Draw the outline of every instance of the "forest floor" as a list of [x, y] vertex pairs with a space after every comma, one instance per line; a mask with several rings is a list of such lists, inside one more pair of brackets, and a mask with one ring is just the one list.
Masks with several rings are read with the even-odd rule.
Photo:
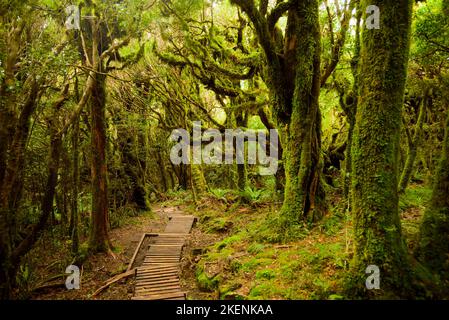
[[[208, 197], [195, 204], [186, 193], [181, 193], [167, 201], [153, 205], [152, 211], [135, 217], [127, 217], [118, 228], [113, 229], [110, 234], [114, 247], [114, 255], [102, 254], [88, 257], [82, 266], [81, 289], [68, 291], [63, 284], [67, 276], [63, 271], [70, 263], [69, 243], [57, 241], [58, 237], [50, 233], [41, 239], [36, 247], [26, 258], [19, 275], [20, 293], [17, 297], [36, 299], [92, 299], [92, 293], [103, 285], [105, 281], [125, 270], [143, 232], [162, 232], [168, 219], [163, 211], [175, 207], [200, 218], [186, 245], [181, 262], [181, 285], [187, 293], [187, 299], [342, 299], [342, 286], [352, 254], [351, 249], [352, 232], [350, 219], [345, 212], [345, 205], [338, 196], [332, 196], [330, 212], [318, 226], [309, 230], [302, 228], [288, 241], [280, 242], [272, 226], [280, 206], [279, 202], [252, 201], [245, 204], [230, 195]], [[411, 185], [401, 198], [400, 203], [403, 231], [410, 249], [414, 247], [420, 219], [431, 191], [421, 185]], [[132, 278], [118, 281], [93, 299], [129, 299], [133, 293], [134, 282]], [[53, 281], [44, 281], [57, 276]]]
[[[32, 273], [28, 277], [26, 290], [21, 289], [28, 294], [27, 298], [36, 299], [92, 299], [92, 294], [110, 278], [125, 271], [143, 233], [148, 232], [161, 232], [164, 228], [167, 220], [167, 216], [156, 213], [159, 208], [155, 206], [153, 210], [134, 217], [126, 217], [120, 226], [111, 230], [110, 237], [114, 247], [113, 254], [99, 254], [88, 257], [83, 263], [81, 270], [80, 290], [66, 290], [64, 283], [68, 274], [64, 273], [66, 266], [71, 264], [71, 256], [69, 250], [69, 239], [66, 244], [59, 242], [56, 237], [47, 236], [41, 239], [38, 245], [28, 256], [26, 260]], [[119, 281], [100, 293], [95, 299], [112, 299], [116, 300], [129, 299], [133, 294], [134, 282], [132, 278], [128, 278]], [[45, 281], [58, 274], [62, 276], [52, 281]], [[81, 252], [86, 251], [86, 247], [82, 245]], [[83, 240], [87, 240], [86, 234]]]
[[[279, 239], [274, 226], [281, 204], [259, 201], [252, 201], [247, 205], [240, 202], [234, 203], [227, 195], [203, 200], [200, 204], [185, 208], [198, 216], [199, 222], [193, 236], [183, 270], [183, 277], [190, 286], [187, 299], [345, 299], [342, 293], [346, 277], [349, 273], [349, 264], [352, 258], [352, 224], [350, 216], [346, 211], [346, 205], [339, 196], [330, 194], [328, 199], [330, 203], [329, 212], [319, 224], [312, 229], [300, 228], [286, 240]], [[412, 184], [400, 198], [401, 219], [403, 231], [410, 253], [415, 246], [421, 218], [430, 195], [430, 189], [421, 184]]]

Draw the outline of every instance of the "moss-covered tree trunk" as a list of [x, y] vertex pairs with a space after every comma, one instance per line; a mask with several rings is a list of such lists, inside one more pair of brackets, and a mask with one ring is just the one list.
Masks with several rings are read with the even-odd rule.
[[321, 119], [318, 101], [320, 86], [320, 35], [318, 1], [309, 0], [307, 1], [299, 1], [297, 6], [289, 11], [285, 45], [285, 64], [294, 67], [286, 72], [287, 81], [293, 85], [292, 89], [291, 114], [288, 125], [283, 153], [286, 178], [282, 215], [287, 221], [318, 220], [323, 213], [321, 199], [324, 193], [321, 189], [320, 164], [321, 136]]
[[359, 76], [358, 70], [360, 57], [360, 34], [362, 14], [363, 12], [360, 7], [360, 2], [358, 1], [356, 5], [356, 24], [355, 35], [354, 54], [351, 60], [351, 69], [353, 77], [353, 82], [352, 91], [345, 97], [345, 101], [343, 101], [344, 109], [347, 119], [348, 126], [347, 143], [345, 153], [345, 171], [343, 191], [344, 195], [348, 202], [348, 208], [351, 209], [351, 194], [350, 196], [352, 165], [352, 151], [353, 137], [356, 118], [358, 100]]
[[72, 242], [71, 251], [73, 256], [77, 256], [79, 249], [79, 237], [78, 226], [79, 222], [78, 205], [79, 181], [79, 122], [79, 118], [77, 118], [74, 123], [73, 127], [72, 136], [72, 163], [73, 167], [72, 174], [72, 190], [71, 209], [71, 213], [69, 229], [69, 234], [71, 238]]
[[[272, 99], [273, 109], [278, 128], [287, 131], [283, 140], [283, 157], [285, 172], [285, 179], [284, 200], [281, 212], [281, 218], [284, 226], [297, 222], [318, 220], [325, 211], [324, 199], [325, 194], [321, 181], [321, 118], [318, 102], [320, 83], [320, 50], [321, 46], [318, 4], [318, 0], [295, 0], [281, 4], [266, 17], [266, 10], [261, 11], [256, 8], [253, 1], [245, 0], [232, 0], [231, 2], [237, 4], [249, 17], [256, 31], [259, 43], [264, 51], [267, 65], [264, 71], [265, 80], [272, 93]], [[284, 40], [275, 22], [288, 10], [287, 26]]]
[[[24, 181], [23, 179], [25, 164], [25, 159], [26, 143], [29, 138], [31, 117], [35, 111], [39, 90], [38, 82], [32, 80], [30, 91], [19, 114], [11, 114], [5, 119], [3, 114], [0, 114], [1, 119], [0, 124], [6, 124], [6, 120], [13, 122], [12, 128], [8, 128], [7, 142], [8, 150], [1, 150], [6, 152], [4, 162], [0, 164], [5, 167], [0, 168], [2, 177], [0, 181], [0, 298], [9, 298], [13, 284], [15, 283], [15, 276], [18, 266], [12, 257], [14, 254], [14, 244], [18, 242], [17, 235], [17, 223], [16, 212], [21, 202], [23, 185]], [[14, 119], [9, 117], [14, 115]]]
[[[247, 183], [247, 159], [248, 158], [244, 157], [244, 163], [236, 164], [237, 182], [237, 187], [239, 191], [244, 191], [246, 187]], [[248, 118], [246, 114], [243, 114], [245, 113], [241, 111], [235, 113], [235, 121], [237, 128], [239, 128], [243, 130], [247, 127], [248, 122]], [[248, 154], [246, 152], [247, 147], [247, 143], [245, 142], [243, 146], [244, 146], [244, 154]], [[234, 150], [238, 150], [236, 148], [236, 142], [235, 140], [233, 141], [234, 145]]]
[[414, 166], [417, 155], [421, 137], [425, 116], [427, 101], [427, 94], [421, 101], [419, 107], [419, 112], [414, 134], [413, 138], [407, 130], [408, 146], [408, 150], [404, 168], [403, 168], [399, 183], [399, 192], [401, 193], [405, 191], [410, 180], [411, 179]]
[[358, 108], [352, 149], [353, 159], [352, 184], [354, 231], [354, 254], [350, 286], [353, 293], [367, 295], [371, 292], [366, 289], [365, 284], [367, 276], [365, 272], [368, 265], [377, 265], [380, 270], [380, 289], [382, 294], [403, 297], [411, 295], [410, 287], [411, 283], [410, 264], [405, 244], [402, 237], [398, 205], [397, 179], [398, 175], [398, 158], [401, 118], [410, 42], [410, 25], [412, 14], [412, 0], [392, 0], [378, 1], [367, 0], [362, 3], [362, 8], [376, 4], [380, 9], [380, 29], [363, 29], [362, 36]]
[[445, 279], [449, 279], [449, 186], [449, 112], [446, 121], [445, 135], [443, 143], [443, 148], [433, 188], [431, 200], [424, 214], [423, 221], [420, 230], [420, 236], [418, 246], [415, 253], [416, 257], [433, 272], [437, 273]]
[[201, 165], [202, 164], [190, 164], [190, 170], [191, 184], [192, 190], [194, 193], [194, 195], [197, 199], [201, 197], [206, 191], [207, 186], [206, 182]]

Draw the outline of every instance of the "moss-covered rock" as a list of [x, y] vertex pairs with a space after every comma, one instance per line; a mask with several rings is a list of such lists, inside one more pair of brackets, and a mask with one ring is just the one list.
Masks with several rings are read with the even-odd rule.
[[218, 288], [221, 278], [219, 274], [209, 275], [205, 272], [204, 267], [205, 266], [199, 266], [197, 269], [196, 274], [196, 278], [198, 286], [198, 287], [201, 291], [208, 292], [212, 292], [218, 289]]

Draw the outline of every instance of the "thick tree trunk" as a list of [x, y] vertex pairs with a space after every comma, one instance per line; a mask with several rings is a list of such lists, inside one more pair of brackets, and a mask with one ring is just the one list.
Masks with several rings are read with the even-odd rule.
[[416, 250], [415, 255], [418, 259], [432, 271], [438, 274], [446, 280], [449, 279], [449, 262], [448, 258], [449, 250], [449, 111], [446, 122], [446, 129], [442, 153], [437, 171], [436, 178], [434, 182], [432, 196], [429, 205], [424, 214], [423, 221], [420, 230], [420, 236], [418, 246]]
[[318, 9], [318, 2], [313, 0], [299, 1], [296, 8], [289, 11], [287, 30], [286, 48], [296, 48], [296, 50], [286, 50], [286, 65], [296, 66], [291, 75], [287, 73], [285, 77], [294, 79], [293, 84], [292, 113], [288, 124], [285, 144], [283, 151], [286, 178], [283, 207], [281, 213], [286, 223], [304, 221], [315, 221], [321, 218], [323, 213], [324, 195], [321, 185], [320, 151], [321, 147], [321, 116], [319, 110], [318, 100], [320, 87], [320, 33]]
[[15, 215], [21, 200], [23, 181], [23, 172], [25, 160], [25, 149], [30, 127], [30, 119], [35, 110], [39, 87], [37, 82], [33, 80], [29, 94], [21, 111], [19, 118], [14, 122], [15, 128], [11, 133], [14, 135], [7, 140], [12, 140], [9, 145], [10, 149], [5, 152], [6, 159], [2, 169], [3, 178], [0, 182], [0, 298], [9, 298], [11, 288], [15, 280], [15, 273], [17, 266], [12, 257], [14, 246], [16, 240], [16, 219]]
[[352, 184], [355, 250], [352, 266], [352, 278], [350, 284], [352, 293], [367, 295], [373, 292], [366, 289], [365, 282], [367, 277], [365, 270], [370, 265], [376, 265], [380, 268], [381, 288], [376, 293], [386, 296], [401, 297], [412, 296], [411, 285], [411, 267], [406, 247], [402, 237], [398, 205], [398, 194], [397, 189], [399, 140], [401, 124], [401, 116], [410, 42], [410, 25], [412, 14], [412, 0], [396, 0], [374, 1], [368, 0], [363, 2], [361, 8], [376, 4], [381, 10], [380, 29], [363, 29], [360, 68], [360, 85], [358, 105], [352, 150], [353, 158]]
[[92, 203], [91, 224], [89, 244], [89, 248], [91, 252], [106, 252], [110, 250], [111, 246], [108, 234], [109, 223], [108, 210], [106, 151], [106, 139], [105, 98], [105, 76], [97, 73], [95, 83], [91, 98], [91, 121], [92, 119], [91, 130], [92, 159], [91, 167], [92, 189]]

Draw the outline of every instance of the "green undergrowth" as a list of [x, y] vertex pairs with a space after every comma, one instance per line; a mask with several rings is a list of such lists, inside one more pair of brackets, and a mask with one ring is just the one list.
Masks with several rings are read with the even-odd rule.
[[220, 299], [341, 299], [340, 295], [344, 271], [348, 266], [350, 254], [346, 246], [349, 235], [348, 228], [345, 224], [344, 214], [328, 215], [323, 221], [320, 228], [309, 230], [301, 230], [302, 234], [293, 241], [282, 241], [278, 234], [276, 217], [279, 211], [279, 205], [268, 204], [255, 208], [244, 206], [229, 206], [216, 204], [195, 212], [199, 219], [198, 227], [205, 233], [220, 233], [224, 236], [221, 241], [209, 246], [196, 266], [196, 278], [199, 289], [208, 292], [215, 292]]
[[420, 225], [422, 216], [424, 212], [426, 205], [430, 199], [432, 190], [430, 188], [420, 184], [411, 184], [404, 193], [400, 195], [399, 205], [401, 214], [402, 230], [404, 236], [407, 242], [407, 244], [410, 250], [414, 250], [417, 244]]
[[[336, 198], [327, 215], [315, 226], [298, 225], [289, 227], [288, 233], [279, 232], [279, 213], [281, 204], [277, 202], [268, 202], [264, 199], [250, 205], [239, 200], [236, 192], [215, 189], [198, 203], [184, 202], [186, 211], [195, 215], [199, 218], [197, 226], [203, 233], [217, 235], [220, 240], [205, 248], [196, 266], [195, 274], [198, 288], [203, 291], [212, 293], [211, 297], [236, 300], [245, 299], [344, 299], [348, 298], [343, 294], [352, 256], [352, 223], [350, 215], [346, 209], [346, 203]], [[400, 198], [400, 210], [404, 236], [411, 251], [414, 246], [422, 214], [431, 192], [425, 185], [412, 184]]]

